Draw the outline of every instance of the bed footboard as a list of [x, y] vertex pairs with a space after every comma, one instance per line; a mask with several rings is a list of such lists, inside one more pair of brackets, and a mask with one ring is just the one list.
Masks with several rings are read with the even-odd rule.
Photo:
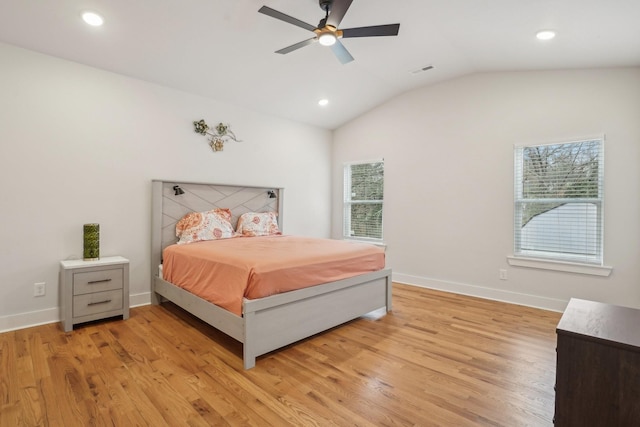
[[243, 357], [245, 370], [255, 366], [256, 357], [339, 325], [377, 309], [385, 307], [388, 312], [392, 310], [391, 292], [392, 288], [390, 269], [376, 272], [322, 285], [257, 300], [245, 300], [244, 308], [245, 330], [244, 352]]

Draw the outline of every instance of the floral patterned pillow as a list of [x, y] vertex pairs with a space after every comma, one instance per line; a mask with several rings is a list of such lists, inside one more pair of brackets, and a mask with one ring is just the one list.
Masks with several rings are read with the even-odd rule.
[[239, 219], [236, 232], [244, 236], [255, 236], [278, 235], [282, 234], [278, 227], [276, 213], [271, 212], [260, 213], [251, 212], [243, 214]]
[[214, 209], [214, 210], [203, 212], [193, 212], [186, 215], [176, 224], [176, 235], [179, 239], [178, 244], [185, 244], [199, 241], [231, 238], [237, 236], [230, 222], [231, 217], [231, 213], [229, 209]]

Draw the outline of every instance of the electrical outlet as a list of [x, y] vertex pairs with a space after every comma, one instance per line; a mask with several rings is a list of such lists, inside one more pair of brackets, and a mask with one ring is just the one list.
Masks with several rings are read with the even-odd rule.
[[507, 280], [508, 278], [508, 274], [506, 269], [500, 269], [499, 272], [499, 279], [502, 280]]
[[39, 296], [44, 296], [45, 294], [45, 289], [46, 283], [44, 282], [39, 282], [34, 284], [34, 296], [38, 297]]

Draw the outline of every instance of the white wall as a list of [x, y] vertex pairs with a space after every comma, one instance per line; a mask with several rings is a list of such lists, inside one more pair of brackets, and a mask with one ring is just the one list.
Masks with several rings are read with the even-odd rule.
[[[245, 110], [193, 95], [14, 47], [0, 43], [0, 180], [2, 187], [0, 202], [0, 331], [59, 319], [58, 288], [59, 260], [82, 257], [82, 224], [97, 221], [101, 226], [101, 255], [123, 255], [131, 260], [131, 301], [134, 305], [150, 301], [150, 207], [151, 179], [157, 179], [285, 187], [284, 232], [328, 238], [330, 230], [330, 168], [331, 132]], [[232, 129], [243, 142], [226, 144], [223, 152], [212, 153], [205, 137], [194, 133], [192, 122], [202, 118], [212, 125], [220, 121], [232, 124]], [[33, 283], [46, 281], [46, 297], [33, 297]]]
[[[332, 236], [341, 236], [342, 162], [383, 157], [385, 161], [385, 199], [384, 228], [388, 265], [393, 268], [395, 280], [419, 285], [559, 310], [573, 297], [640, 307], [640, 72], [639, 68], [625, 69], [496, 73], [476, 74], [406, 93], [334, 131]], [[513, 144], [524, 142], [543, 142], [603, 133], [606, 135], [605, 150], [605, 264], [613, 267], [612, 275], [605, 278], [586, 275], [509, 266], [505, 256], [513, 254]], [[499, 280], [498, 269], [507, 269], [508, 281]]]

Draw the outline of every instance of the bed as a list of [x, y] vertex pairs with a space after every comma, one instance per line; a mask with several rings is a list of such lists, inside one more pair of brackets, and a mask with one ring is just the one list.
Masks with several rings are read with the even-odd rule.
[[258, 187], [154, 180], [152, 184], [151, 285], [151, 298], [154, 305], [166, 300], [170, 301], [243, 344], [243, 367], [248, 370], [255, 366], [257, 357], [344, 323], [381, 308], [392, 311], [391, 288], [391, 270], [385, 268], [272, 295], [250, 299], [242, 298], [240, 309], [234, 312], [212, 303], [165, 279], [162, 269], [162, 256], [164, 249], [176, 243], [175, 230], [176, 223], [187, 213], [226, 208], [231, 210], [233, 224], [245, 212], [277, 212], [279, 228], [283, 231], [283, 189]]

